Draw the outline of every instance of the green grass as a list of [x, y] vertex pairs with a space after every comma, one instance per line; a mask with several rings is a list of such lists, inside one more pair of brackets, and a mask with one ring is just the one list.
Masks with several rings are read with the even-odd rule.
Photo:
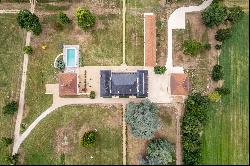
[[[26, 42], [24, 41], [26, 33], [17, 26], [16, 21], [16, 15], [10, 14], [0, 14], [0, 35], [1, 33], [0, 42], [0, 77], [1, 75], [0, 82], [0, 110], [1, 108], [0, 117], [0, 137], [13, 137], [15, 122], [15, 118], [11, 116], [4, 116], [2, 113], [2, 108], [5, 104], [5, 103], [11, 101], [9, 100], [14, 100], [18, 101], [21, 76], [22, 67], [23, 53], [23, 48]], [[2, 143], [0, 143], [0, 164], [7, 164], [4, 157], [11, 153], [11, 147], [4, 147]]]
[[232, 27], [232, 37], [224, 43], [220, 57], [220, 64], [224, 67], [225, 77], [225, 86], [231, 89], [231, 94], [222, 99], [222, 105], [215, 107], [215, 110], [211, 112], [209, 122], [205, 129], [204, 133], [203, 148], [202, 152], [203, 164], [249, 164], [249, 93], [248, 95], [249, 87], [249, 79], [248, 65], [249, 56], [248, 58], [249, 48], [248, 37], [249, 33], [248, 28], [248, 15], [244, 19]]
[[136, 66], [143, 66], [144, 64], [144, 23], [143, 16], [138, 15], [126, 14], [126, 57], [126, 61], [127, 65]]
[[63, 6], [59, 5], [55, 5], [47, 4], [39, 3], [37, 7], [39, 8], [37, 10], [41, 11], [39, 10], [43, 10], [47, 11], [45, 10], [50, 11], [63, 11], [68, 10], [70, 6], [69, 5], [65, 6], [66, 5]]
[[[112, 15], [98, 16], [97, 19], [99, 21], [103, 24], [103, 28], [98, 28], [94, 29], [91, 33], [91, 37], [90, 41], [86, 41], [88, 42], [88, 44], [87, 48], [83, 51], [83, 55], [84, 57], [82, 63], [85, 67], [85, 65], [98, 66], [112, 66], [121, 65], [122, 63], [122, 18], [121, 14], [117, 15]], [[82, 46], [85, 47], [87, 46]]]
[[[68, 106], [60, 108], [46, 117], [31, 133], [24, 142], [22, 146], [24, 157], [24, 164], [59, 164], [63, 162], [62, 155], [60, 154], [64, 153], [65, 157], [64, 161], [66, 165], [69, 164], [122, 164], [122, 149], [121, 128], [121, 124], [117, 121], [121, 122], [121, 107], [102, 107], [95, 105], [90, 106]], [[87, 131], [95, 129], [96, 128], [98, 133], [96, 145], [95, 147], [89, 148], [82, 147], [80, 143], [82, 135]], [[68, 146], [70, 149], [68, 152], [63, 150], [58, 154], [56, 152], [56, 145], [60, 145], [64, 142], [63, 139], [64, 138], [57, 140], [58, 133], [63, 132], [68, 138]], [[89, 157], [91, 156], [95, 157], [92, 159]], [[110, 123], [114, 123], [111, 126]]]

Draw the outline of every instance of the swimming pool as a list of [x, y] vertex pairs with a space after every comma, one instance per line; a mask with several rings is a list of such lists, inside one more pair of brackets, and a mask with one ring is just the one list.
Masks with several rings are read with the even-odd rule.
[[76, 67], [76, 49], [74, 48], [67, 48], [67, 62], [66, 66], [71, 67]]

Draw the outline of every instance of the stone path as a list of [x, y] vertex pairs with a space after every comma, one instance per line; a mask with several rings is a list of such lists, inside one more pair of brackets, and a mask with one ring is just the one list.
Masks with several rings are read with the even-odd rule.
[[[25, 96], [26, 82], [27, 74], [28, 58], [29, 58], [27, 54], [24, 54], [23, 67], [22, 75], [21, 88], [19, 98], [18, 112], [17, 115], [15, 127], [14, 136], [13, 154], [17, 153], [17, 150], [15, 153], [14, 148], [16, 145], [20, 136], [20, 128], [22, 120], [23, 113], [25, 100]], [[31, 33], [32, 32], [27, 32], [26, 39], [26, 46], [28, 46], [30, 45]], [[31, 13], [34, 13], [35, 5], [35, 1], [32, 1], [31, 3], [31, 7], [30, 9]]]
[[14, 14], [19, 12], [21, 10], [0, 10], [0, 14]]

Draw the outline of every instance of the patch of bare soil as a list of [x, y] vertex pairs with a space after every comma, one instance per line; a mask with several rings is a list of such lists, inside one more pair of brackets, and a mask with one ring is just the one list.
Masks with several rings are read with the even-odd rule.
[[1, 3], [0, 1], [0, 10], [19, 10], [26, 9], [30, 9], [30, 3], [7, 3], [3, 2]]
[[108, 116], [103, 118], [102, 120], [103, 124], [109, 128], [117, 128], [122, 126], [122, 108], [120, 107], [116, 107], [111, 105], [110, 108], [108, 108], [110, 112]]
[[53, 144], [54, 148], [55, 154], [59, 155], [63, 153], [70, 153], [72, 152], [74, 147], [73, 144], [75, 144], [78, 140], [76, 139], [77, 131], [76, 132], [74, 124], [69, 124], [68, 126], [62, 127], [57, 129], [55, 133], [54, 142]]

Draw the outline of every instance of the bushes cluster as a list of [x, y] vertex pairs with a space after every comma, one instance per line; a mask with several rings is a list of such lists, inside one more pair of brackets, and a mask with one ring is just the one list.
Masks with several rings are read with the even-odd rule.
[[200, 53], [203, 49], [203, 47], [202, 43], [198, 42], [200, 41], [192, 40], [185, 40], [183, 44], [184, 51], [183, 53], [187, 55], [194, 56], [195, 56]]
[[60, 12], [58, 15], [58, 21], [62, 24], [67, 24], [71, 23], [71, 21], [68, 16], [64, 13]]
[[12, 101], [8, 103], [3, 107], [3, 114], [7, 115], [8, 114], [13, 115], [18, 109], [18, 103], [16, 101]]
[[91, 11], [85, 8], [78, 8], [77, 12], [76, 13], [77, 22], [80, 27], [85, 31], [87, 31], [87, 30], [95, 25], [96, 19], [95, 15], [94, 15], [90, 12]]
[[230, 89], [225, 87], [222, 87], [214, 89], [222, 96], [230, 94]]
[[97, 134], [96, 131], [89, 131], [85, 133], [84, 134], [82, 138], [82, 146], [87, 147], [93, 147], [95, 145], [96, 141]]
[[166, 140], [161, 138], [157, 138], [159, 139], [152, 139], [148, 145], [147, 146], [147, 153], [145, 157], [143, 159], [142, 157], [141, 164], [144, 165], [166, 165], [171, 164], [174, 160], [173, 156], [174, 152], [174, 146]]
[[227, 39], [231, 37], [231, 29], [229, 28], [225, 29], [220, 29], [216, 32], [215, 39], [218, 41], [223, 42]]
[[95, 99], [96, 95], [95, 91], [91, 91], [90, 93], [90, 97], [91, 99]]
[[18, 163], [19, 158], [19, 154], [17, 153], [13, 155], [10, 155], [6, 156], [6, 161], [11, 165], [17, 165]]
[[127, 105], [125, 115], [125, 119], [126, 123], [130, 126], [131, 130], [131, 132], [135, 137], [139, 137], [143, 139], [150, 139], [154, 137], [154, 134], [159, 127], [160, 127], [160, 123], [159, 118], [157, 114], [159, 110], [157, 108], [155, 104], [150, 102], [149, 100], [143, 100], [142, 102], [137, 104], [132, 102], [131, 102], [128, 104]]
[[39, 19], [36, 15], [31, 13], [29, 10], [25, 9], [26, 10], [22, 10], [18, 13], [17, 18], [17, 22], [20, 27], [26, 29], [27, 31], [31, 31], [34, 33], [32, 34], [38, 35], [42, 32], [41, 23], [40, 25]]
[[185, 102], [185, 110], [182, 121], [181, 128], [182, 137], [183, 153], [183, 160], [185, 165], [195, 165], [199, 164], [201, 155], [201, 145], [202, 135], [201, 135], [203, 128], [206, 123], [208, 117], [207, 113], [209, 110], [210, 103], [209, 99], [205, 96], [203, 96], [199, 93], [192, 93], [192, 94], [188, 96], [187, 100]]
[[221, 95], [217, 92], [219, 91], [212, 91], [214, 92], [210, 92], [208, 95], [208, 99], [209, 98], [211, 102], [219, 102], [221, 98]]
[[56, 63], [56, 67], [60, 70], [64, 70], [65, 68], [65, 64], [62, 58], [60, 59], [58, 59]]
[[223, 67], [220, 65], [217, 64], [213, 67], [212, 72], [212, 78], [214, 81], [218, 81], [223, 79], [224, 75]]
[[6, 147], [13, 143], [13, 139], [8, 137], [2, 137], [1, 140], [2, 142]]
[[29, 55], [31, 55], [33, 52], [33, 50], [31, 46], [25, 46], [23, 50], [24, 52], [25, 53]]
[[167, 70], [165, 66], [155, 66], [154, 69], [155, 74], [164, 74], [166, 71]]
[[217, 26], [227, 20], [231, 22], [232, 23], [234, 23], [241, 19], [243, 17], [244, 13], [241, 7], [237, 6], [238, 7], [234, 7], [228, 8], [223, 5], [222, 0], [214, 0], [213, 3], [202, 12], [202, 18], [203, 22], [207, 27], [212, 28], [215, 26]]

